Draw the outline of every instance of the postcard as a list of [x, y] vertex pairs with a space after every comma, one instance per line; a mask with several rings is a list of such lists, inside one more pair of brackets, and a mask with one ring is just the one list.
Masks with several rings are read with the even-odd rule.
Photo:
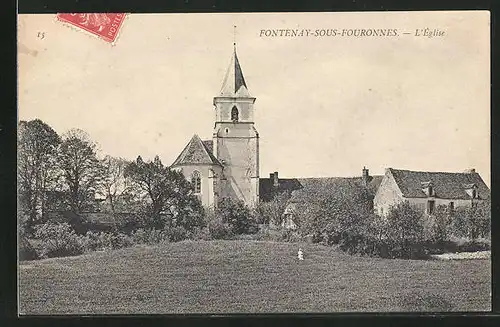
[[19, 315], [306, 313], [379, 312], [453, 312], [491, 311], [490, 41], [490, 13], [486, 11], [405, 12], [233, 13], [160, 14], [100, 13], [23, 14], [18, 16], [18, 181]]

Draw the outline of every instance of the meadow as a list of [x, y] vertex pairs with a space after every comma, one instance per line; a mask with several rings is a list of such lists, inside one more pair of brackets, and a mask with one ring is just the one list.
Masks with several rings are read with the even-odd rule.
[[[154, 246], [141, 246], [86, 254], [80, 256], [21, 262], [19, 268], [19, 314], [159, 314], [206, 313], [375, 312], [430, 311], [434, 312], [453, 311], [491, 311], [491, 260], [411, 260], [372, 258], [348, 255], [333, 248], [315, 244], [305, 244], [240, 240], [236, 241], [185, 241]], [[304, 251], [304, 261], [297, 261], [297, 251], [300, 245]]]

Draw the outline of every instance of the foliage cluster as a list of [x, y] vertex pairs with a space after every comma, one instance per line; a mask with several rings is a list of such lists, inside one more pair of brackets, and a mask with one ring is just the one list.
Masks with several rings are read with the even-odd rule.
[[[337, 246], [346, 253], [393, 258], [423, 258], [436, 253], [489, 249], [489, 245], [484, 242], [479, 242], [477, 238], [488, 238], [490, 234], [491, 211], [489, 202], [485, 201], [469, 208], [458, 208], [454, 211], [445, 206], [438, 206], [433, 215], [428, 215], [406, 201], [393, 206], [386, 217], [380, 217], [374, 214], [370, 206], [370, 196], [366, 189], [361, 186], [349, 185], [349, 181], [337, 185], [335, 190], [318, 194], [311, 194], [309, 198], [299, 204], [295, 211], [300, 231], [302, 235], [312, 234], [312, 241]], [[468, 240], [460, 244], [455, 241], [458, 236]]]

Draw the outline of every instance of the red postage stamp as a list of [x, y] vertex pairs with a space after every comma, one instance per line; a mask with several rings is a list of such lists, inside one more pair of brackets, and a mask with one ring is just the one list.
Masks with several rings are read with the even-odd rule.
[[80, 28], [101, 38], [108, 42], [113, 43], [116, 39], [121, 26], [125, 17], [125, 13], [57, 13], [57, 19]]

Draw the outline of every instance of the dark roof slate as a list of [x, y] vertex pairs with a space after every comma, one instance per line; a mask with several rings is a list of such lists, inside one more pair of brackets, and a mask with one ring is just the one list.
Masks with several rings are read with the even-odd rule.
[[[354, 188], [363, 186], [363, 181], [361, 177], [323, 177], [319, 178], [303, 178], [279, 179], [279, 185], [275, 192], [273, 185], [273, 180], [269, 178], [260, 178], [259, 195], [261, 200], [265, 202], [271, 200], [276, 191], [279, 193], [287, 191], [291, 193], [290, 201], [295, 202], [299, 202], [303, 200], [306, 194], [310, 194], [319, 193], [337, 188], [345, 190], [345, 185], [350, 185]], [[383, 176], [375, 175], [376, 176], [371, 176], [367, 186], [369, 192], [373, 197], [382, 180]]]
[[172, 167], [186, 165], [201, 164], [218, 165], [222, 165], [213, 154], [212, 149], [208, 148], [210, 141], [203, 141], [195, 134], [177, 158], [172, 165]]
[[205, 146], [210, 154], [213, 154], [213, 140], [204, 140], [202, 141]]
[[470, 199], [470, 197], [465, 189], [473, 184], [477, 185], [478, 197], [481, 199], [488, 199], [490, 196], [490, 191], [478, 173], [474, 172], [457, 173], [447, 172], [427, 172], [403, 170], [388, 168], [404, 197], [413, 198], [423, 198], [427, 197], [422, 188], [423, 183], [431, 182], [436, 198], [453, 199]]
[[230, 64], [228, 68], [225, 76], [220, 94], [221, 96], [238, 97], [249, 97], [250, 95], [248, 91], [246, 83], [243, 74], [236, 52], [236, 48], [235, 47], [232, 55]]

